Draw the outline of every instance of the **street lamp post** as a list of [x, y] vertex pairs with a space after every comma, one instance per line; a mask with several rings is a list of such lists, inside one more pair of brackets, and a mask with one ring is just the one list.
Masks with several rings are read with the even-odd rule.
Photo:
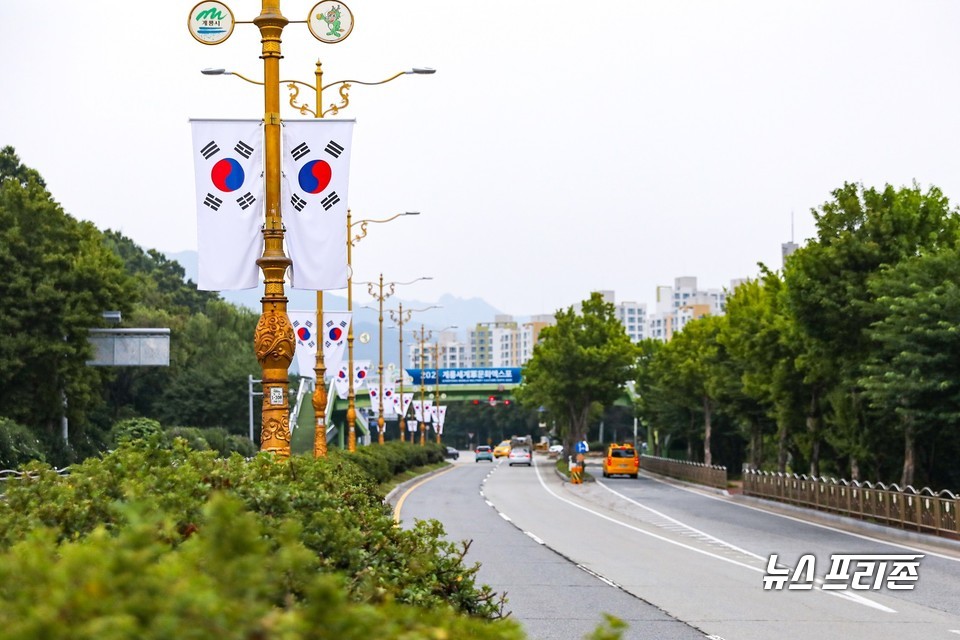
[[[375, 82], [342, 80], [323, 86], [321, 61], [316, 62], [314, 85], [298, 80], [279, 80], [280, 34], [288, 20], [280, 14], [279, 0], [263, 0], [262, 14], [252, 22], [260, 28], [263, 39], [264, 81], [260, 82], [222, 68], [208, 68], [201, 71], [204, 75], [233, 75], [249, 83], [265, 86], [265, 168], [267, 217], [263, 232], [265, 241], [264, 254], [258, 262], [265, 275], [265, 295], [262, 302], [263, 310], [255, 336], [257, 355], [263, 369], [264, 395], [263, 429], [261, 439], [261, 450], [272, 450], [285, 457], [290, 454], [289, 433], [289, 406], [286, 400], [286, 367], [282, 375], [282, 404], [277, 404], [277, 389], [284, 358], [288, 368], [293, 356], [293, 329], [286, 315], [286, 299], [283, 295], [283, 275], [291, 262], [282, 252], [283, 234], [279, 202], [280, 148], [279, 135], [279, 84], [285, 82], [290, 93], [289, 104], [303, 115], [308, 113], [319, 119], [330, 113], [334, 115], [349, 105], [348, 92], [352, 84], [372, 86], [388, 83], [406, 74], [428, 75], [435, 73], [435, 68], [419, 67], [397, 73], [383, 80]], [[318, 345], [315, 369], [316, 382], [312, 402], [315, 412], [314, 457], [325, 457], [327, 452], [325, 367], [322, 344]], [[339, 85], [342, 102], [324, 111], [322, 107], [322, 91]], [[299, 93], [298, 84], [315, 91], [315, 109], [295, 103]], [[316, 292], [318, 326], [323, 326], [323, 290]], [[267, 362], [271, 367], [272, 376], [268, 381]], [[281, 437], [283, 425], [287, 427], [285, 440]], [[352, 325], [348, 334], [352, 348]], [[351, 390], [352, 394], [352, 361], [351, 357]]]
[[437, 408], [437, 418], [435, 426], [436, 437], [436, 441], [439, 445], [441, 442], [440, 421], [440, 392], [439, 388], [440, 384], [440, 351], [441, 347], [439, 339], [435, 345], [435, 362], [436, 376], [435, 385], [434, 404]]
[[[379, 277], [378, 292], [374, 290], [378, 283], [367, 282], [369, 294], [378, 301], [379, 314], [378, 318], [379, 336], [379, 359], [378, 372], [379, 386], [378, 437], [378, 444], [384, 444], [385, 422], [383, 400], [383, 301], [395, 293], [395, 286], [411, 284], [423, 280], [431, 280], [433, 277], [422, 277], [406, 282], [394, 282], [384, 283], [382, 272]], [[384, 290], [385, 284], [389, 289], [386, 293]]]
[[261, 450], [275, 453], [278, 457], [285, 458], [290, 455], [289, 407], [287, 395], [287, 372], [293, 357], [295, 342], [293, 328], [287, 316], [287, 299], [284, 294], [284, 276], [292, 261], [283, 252], [284, 233], [281, 216], [280, 197], [280, 173], [281, 155], [279, 101], [279, 62], [281, 57], [281, 34], [288, 21], [280, 12], [279, 0], [263, 0], [261, 13], [252, 21], [260, 29], [264, 70], [264, 147], [265, 221], [263, 232], [264, 246], [262, 256], [256, 261], [264, 275], [264, 291], [261, 314], [254, 333], [255, 352], [262, 371], [263, 396], [261, 438]]
[[[356, 436], [355, 432], [356, 420], [355, 392], [354, 383], [354, 352], [353, 343], [354, 335], [353, 331], [354, 323], [352, 303], [352, 288], [353, 278], [352, 255], [352, 247], [367, 235], [369, 224], [380, 224], [389, 222], [401, 216], [419, 215], [420, 212], [402, 212], [385, 219], [366, 219], [353, 222], [351, 212], [348, 208], [347, 217], [347, 258], [348, 270], [347, 293], [348, 311], [350, 315], [347, 338], [348, 346], [348, 407], [346, 416], [348, 432], [348, 451], [356, 452]], [[359, 233], [353, 237], [353, 227], [359, 225], [360, 229]]]
[[[398, 323], [399, 339], [400, 377], [400, 388], [401, 410], [398, 423], [401, 441], [405, 441], [405, 413], [403, 404], [404, 382], [404, 377], [405, 371], [403, 367], [403, 324], [410, 319], [413, 312], [421, 312], [441, 307], [434, 305], [420, 309], [409, 309], [405, 312], [400, 302], [398, 311], [390, 310], [391, 320]], [[411, 435], [411, 444], [414, 438]]]
[[[433, 335], [433, 330], [427, 331], [422, 323], [421, 325], [419, 344], [420, 352], [420, 377], [421, 381], [420, 388], [420, 402], [422, 417], [420, 428], [420, 445], [424, 447], [426, 438], [425, 422], [426, 414], [424, 405], [425, 399], [425, 343], [431, 339]], [[456, 324], [441, 329], [439, 333], [451, 329], [457, 328]], [[437, 385], [437, 393], [439, 393], [439, 388]], [[416, 330], [413, 335], [416, 336]]]

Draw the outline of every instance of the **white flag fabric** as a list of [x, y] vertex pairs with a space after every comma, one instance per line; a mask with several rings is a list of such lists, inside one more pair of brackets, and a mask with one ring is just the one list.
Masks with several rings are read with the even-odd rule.
[[262, 256], [263, 190], [263, 132], [260, 120], [211, 120], [191, 119], [195, 173], [198, 241], [198, 289], [217, 291], [255, 288], [259, 282], [259, 268], [255, 262]]
[[437, 428], [438, 433], [442, 436], [444, 426], [446, 410], [448, 408], [445, 406], [440, 406], [438, 411]]
[[316, 353], [317, 341], [316, 313], [308, 311], [289, 311], [288, 315], [294, 330], [296, 341], [295, 356], [300, 375], [315, 380]]
[[347, 287], [347, 218], [349, 171], [354, 120], [311, 119], [307, 120], [285, 120], [283, 128], [283, 187], [281, 199], [287, 246], [292, 261], [291, 286], [298, 289], [321, 290], [342, 289]]
[[354, 390], [355, 392], [363, 388], [369, 376], [369, 372], [371, 364], [369, 360], [354, 360]]
[[394, 401], [396, 393], [395, 390], [395, 382], [391, 380], [383, 379], [383, 392], [384, 414], [385, 419], [395, 419], [397, 415], [396, 407]]
[[337, 394], [340, 399], [347, 399], [349, 394], [349, 378], [347, 372], [348, 364], [344, 363], [338, 369], [334, 379], [334, 383]]
[[337, 372], [344, 360], [344, 354], [347, 343], [348, 330], [351, 320], [351, 313], [343, 311], [332, 312], [324, 311], [323, 316], [324, 323], [323, 330], [323, 344], [325, 365], [328, 371]]
[[418, 427], [418, 422], [415, 420], [411, 420], [407, 421], [407, 430], [410, 432], [416, 432]]
[[401, 394], [396, 394], [394, 402], [396, 410], [401, 417], [405, 417], [407, 414], [412, 403], [414, 394], [411, 392]]
[[429, 411], [430, 419], [434, 424], [438, 423], [438, 406], [434, 405], [429, 407]]
[[412, 402], [414, 414], [413, 414], [416, 421], [423, 421], [423, 414], [421, 402], [418, 399]]
[[423, 420], [426, 422], [430, 422], [432, 417], [432, 408], [433, 400], [423, 400]]
[[[374, 416], [379, 416], [379, 389], [377, 384], [371, 383], [369, 387], [369, 395], [371, 411]], [[384, 407], [384, 413], [386, 413], [386, 407]]]

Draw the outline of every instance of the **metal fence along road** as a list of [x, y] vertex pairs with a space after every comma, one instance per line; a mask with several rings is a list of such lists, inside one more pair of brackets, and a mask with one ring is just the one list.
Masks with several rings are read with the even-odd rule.
[[960, 520], [957, 516], [960, 501], [956, 495], [946, 490], [936, 492], [926, 487], [918, 491], [910, 486], [902, 489], [897, 485], [810, 477], [802, 475], [746, 470], [743, 475], [743, 494], [784, 502], [795, 505], [839, 514], [912, 530], [960, 539]]
[[726, 467], [679, 460], [669, 459], [655, 456], [643, 455], [641, 459], [641, 470], [643, 470], [673, 478], [723, 489], [727, 489], [727, 471]]

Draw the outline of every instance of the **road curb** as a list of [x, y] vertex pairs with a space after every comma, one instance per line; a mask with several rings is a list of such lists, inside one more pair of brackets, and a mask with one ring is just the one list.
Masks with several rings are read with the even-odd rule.
[[422, 480], [430, 477], [439, 473], [447, 471], [450, 467], [454, 466], [453, 463], [449, 463], [445, 466], [428, 472], [405, 481], [397, 485], [387, 493], [383, 500], [383, 504], [391, 504], [392, 499], [398, 494], [413, 484]]

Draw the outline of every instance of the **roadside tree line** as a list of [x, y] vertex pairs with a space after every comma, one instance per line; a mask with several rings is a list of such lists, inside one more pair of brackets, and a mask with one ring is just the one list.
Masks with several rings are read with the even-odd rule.
[[[168, 427], [215, 429], [239, 436], [247, 432], [246, 377], [258, 367], [251, 342], [258, 316], [223, 301], [217, 293], [198, 291], [194, 283], [185, 281], [183, 267], [154, 250], [144, 250], [117, 231], [104, 231], [65, 212], [51, 194], [39, 172], [22, 164], [11, 146], [0, 150], [0, 311], [0, 465], [9, 468], [36, 457], [62, 467], [110, 447], [110, 431], [116, 423], [129, 418], [151, 418]], [[93, 354], [87, 340], [89, 328], [104, 327], [103, 311], [121, 310], [124, 327], [169, 327], [171, 331], [171, 361], [169, 367], [118, 368], [86, 366]], [[62, 438], [61, 419], [65, 413], [69, 426], [69, 445]]]
[[587, 418], [622, 394], [628, 381], [634, 382], [636, 411], [656, 452], [738, 469], [742, 461], [755, 468], [947, 488], [960, 486], [960, 354], [960, 226], [957, 212], [937, 187], [869, 188], [850, 182], [833, 191], [829, 200], [812, 211], [818, 234], [786, 259], [782, 271], [761, 264], [759, 275], [739, 285], [727, 298], [725, 315], [693, 319], [666, 344], [652, 339], [631, 346], [612, 309], [596, 294], [575, 314], [573, 307], [558, 314], [557, 326], [545, 330], [525, 370], [520, 399], [544, 407], [561, 420], [568, 440], [584, 437]]

